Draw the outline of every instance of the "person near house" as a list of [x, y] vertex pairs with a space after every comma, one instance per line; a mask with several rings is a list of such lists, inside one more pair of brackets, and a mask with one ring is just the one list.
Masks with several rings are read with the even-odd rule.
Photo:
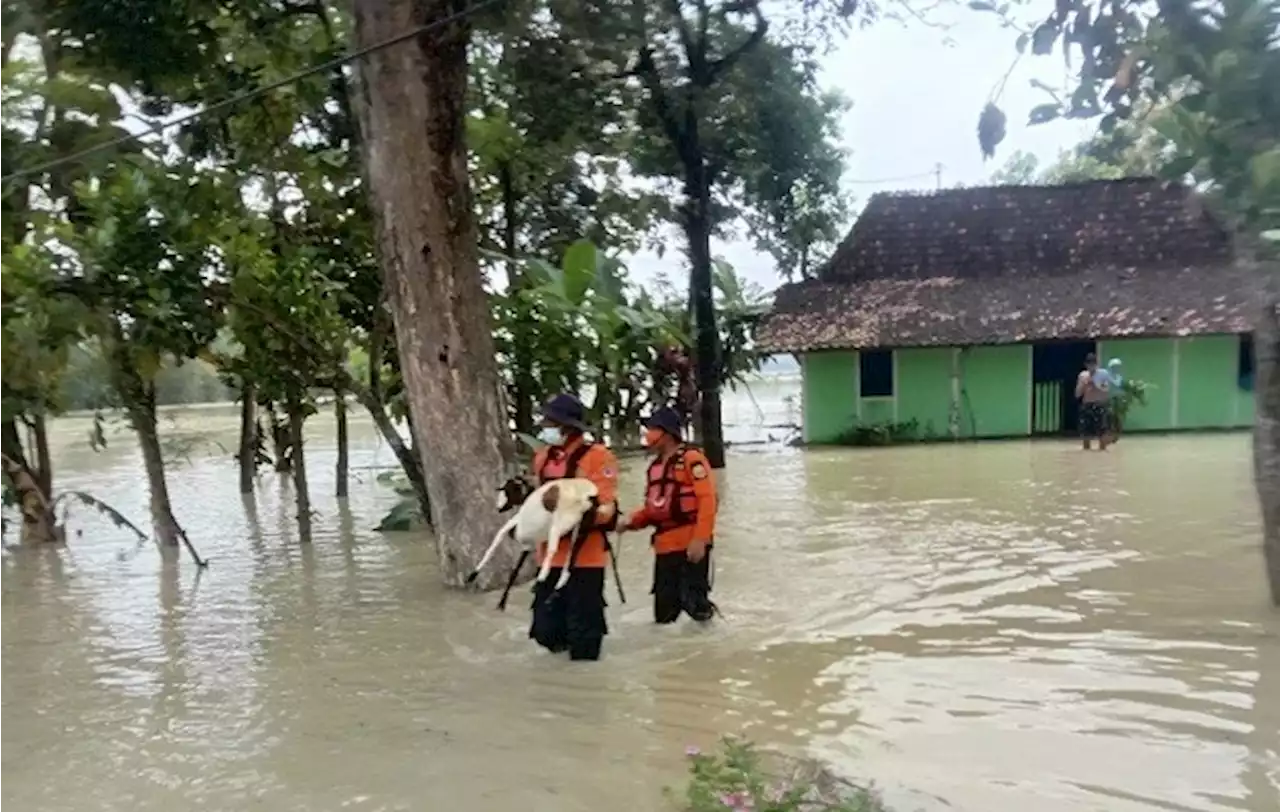
[[1108, 361], [1106, 370], [1108, 381], [1108, 411], [1110, 439], [1111, 444], [1117, 443], [1122, 426], [1118, 400], [1123, 397], [1123, 388], [1124, 378], [1122, 361], [1118, 358], [1113, 358]]
[[[608, 632], [605, 614], [605, 570], [610, 558], [606, 533], [617, 524], [617, 459], [605, 445], [586, 442], [583, 404], [574, 396], [561, 393], [550, 399], [544, 407], [542, 427], [539, 437], [546, 445], [534, 455], [533, 470], [539, 485], [556, 479], [580, 477], [591, 480], [599, 490], [596, 510], [585, 519], [578, 551], [573, 554], [574, 538], [564, 537], [558, 546], [549, 577], [535, 584], [529, 637], [552, 652], [568, 651], [571, 660], [593, 661], [599, 659], [603, 638]], [[573, 574], [562, 590], [554, 589], [562, 569], [569, 563], [572, 555]], [[536, 562], [541, 565], [547, 545], [543, 542], [536, 551]]]
[[1090, 450], [1092, 440], [1097, 439], [1100, 450], [1105, 450], [1108, 444], [1109, 380], [1105, 370], [1100, 370], [1095, 353], [1090, 353], [1086, 356], [1084, 368], [1076, 378], [1075, 395], [1081, 402], [1079, 421], [1082, 440], [1084, 450]]
[[645, 422], [644, 446], [655, 456], [647, 471], [644, 505], [624, 520], [619, 530], [653, 529], [652, 546], [655, 554], [653, 589], [655, 623], [672, 624], [685, 612], [697, 622], [708, 622], [717, 610], [709, 596], [711, 589], [711, 560], [717, 509], [716, 489], [710, 464], [701, 451], [685, 444], [682, 439], [683, 420], [675, 409], [664, 407], [656, 410]]

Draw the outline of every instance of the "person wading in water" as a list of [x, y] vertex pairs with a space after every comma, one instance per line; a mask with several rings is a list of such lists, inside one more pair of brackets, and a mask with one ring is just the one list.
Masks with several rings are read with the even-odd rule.
[[1107, 374], [1098, 368], [1097, 359], [1095, 353], [1089, 353], [1085, 360], [1085, 367], [1078, 375], [1075, 388], [1075, 396], [1082, 401], [1079, 416], [1080, 431], [1084, 450], [1091, 450], [1091, 440], [1097, 438], [1100, 450], [1106, 450], [1110, 428], [1109, 401], [1109, 386]]
[[[544, 407], [542, 428], [539, 437], [547, 446], [534, 454], [533, 469], [539, 485], [556, 479], [580, 477], [590, 480], [599, 489], [597, 510], [585, 518], [576, 553], [574, 539], [568, 536], [562, 539], [553, 560], [549, 577], [544, 582], [535, 583], [530, 637], [553, 653], [568, 650], [571, 660], [598, 660], [607, 628], [604, 597], [605, 569], [610, 560], [607, 533], [617, 522], [617, 459], [605, 445], [585, 442], [584, 406], [572, 395], [562, 394], [554, 397]], [[554, 588], [563, 568], [572, 561], [573, 575], [561, 591]], [[547, 545], [542, 542], [536, 551], [536, 564], [541, 564]]]
[[686, 445], [682, 441], [683, 420], [674, 409], [664, 407], [655, 411], [645, 422], [644, 444], [657, 459], [648, 467], [644, 506], [630, 515], [620, 526], [620, 530], [654, 529], [652, 544], [655, 554], [653, 590], [655, 623], [672, 624], [684, 612], [696, 621], [708, 622], [717, 610], [709, 596], [711, 585], [711, 561], [717, 506], [715, 483], [709, 462], [700, 450]]

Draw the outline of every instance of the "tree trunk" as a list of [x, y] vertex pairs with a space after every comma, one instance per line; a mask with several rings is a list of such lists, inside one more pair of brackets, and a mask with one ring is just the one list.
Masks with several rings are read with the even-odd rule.
[[51, 480], [51, 471], [32, 469], [27, 461], [15, 420], [5, 419], [0, 426], [0, 447], [2, 447], [4, 472], [9, 485], [18, 502], [23, 520], [20, 537], [22, 544], [37, 545], [63, 542], [65, 538], [63, 528], [58, 525], [52, 503], [52, 491], [44, 488], [43, 483], [46, 479]]
[[[531, 329], [518, 309], [512, 321], [512, 352], [514, 415], [516, 432], [533, 433], [533, 400], [536, 386], [533, 377], [532, 360], [527, 339]], [[513, 297], [523, 286], [523, 278], [518, 261], [516, 198], [515, 183], [510, 162], [503, 161], [499, 168], [499, 181], [502, 193], [504, 240], [504, 251], [509, 259], [507, 263], [508, 289]]]
[[47, 424], [44, 413], [37, 413], [32, 418], [32, 431], [36, 455], [36, 478], [43, 493], [52, 499], [52, 460], [48, 441]]
[[292, 455], [290, 445], [290, 432], [287, 424], [281, 422], [275, 404], [269, 407], [274, 459], [274, 468], [277, 473], [289, 473], [292, 468]]
[[303, 428], [305, 413], [300, 393], [290, 393], [286, 407], [287, 427], [292, 455], [292, 477], [295, 494], [296, 516], [300, 542], [307, 545], [312, 541], [311, 511], [304, 450]]
[[[447, 465], [430, 465], [425, 472], [442, 574], [446, 583], [459, 584], [483, 553], [500, 520], [490, 499], [513, 452], [492, 334], [492, 319], [478, 264], [477, 235], [468, 176], [463, 124], [467, 109], [467, 50], [471, 30], [465, 19], [438, 27], [396, 47], [373, 52], [359, 65], [359, 115], [370, 180], [370, 192], [416, 441], [414, 445], [423, 460], [447, 460]], [[355, 0], [354, 19], [358, 47], [365, 47], [446, 17], [457, 5], [443, 0]], [[516, 553], [512, 548], [482, 576], [489, 585], [501, 581]]]
[[256, 394], [254, 384], [244, 383], [241, 390], [240, 439], [237, 457], [239, 470], [239, 489], [242, 494], [253, 494], [257, 464], [258, 436], [258, 421], [256, 411]]
[[367, 392], [357, 392], [362, 405], [369, 413], [380, 433], [391, 448], [405, 475], [413, 488], [425, 521], [430, 525], [431, 521], [431, 509], [422, 462], [416, 451], [408, 445], [395, 427], [383, 404], [374, 393]]
[[[180, 531], [173, 513], [168, 491], [162, 451], [159, 440], [153, 389], [140, 379], [134, 379], [126, 392], [123, 388], [121, 393], [131, 425], [137, 437], [142, 454], [150, 493], [150, 510], [154, 532], [162, 545], [176, 547], [180, 541]], [[133, 377], [131, 370], [122, 370], [118, 374]]]
[[1265, 562], [1273, 604], [1280, 607], [1280, 282], [1273, 271], [1269, 274], [1264, 310], [1256, 326], [1254, 341], [1255, 363], [1255, 425], [1254, 448], [1255, 482], [1260, 500]]
[[[384, 397], [381, 376], [385, 338], [394, 327], [380, 306], [377, 315], [369, 346], [370, 369], [368, 388], [355, 387], [356, 397], [371, 417], [382, 436], [391, 448], [413, 488], [425, 523], [431, 527], [431, 512], [424, 474], [423, 462], [418, 453], [401, 435], [391, 420]], [[412, 422], [409, 427], [412, 438]], [[396, 364], [398, 369], [399, 360], [397, 355]]]
[[335, 408], [337, 453], [335, 494], [338, 499], [345, 499], [348, 495], [348, 482], [349, 460], [348, 437], [348, 420], [345, 391], [338, 389], [335, 393]]
[[721, 349], [713, 293], [712, 259], [710, 246], [711, 218], [710, 176], [700, 150], [696, 126], [685, 136], [694, 140], [690, 151], [698, 156], [697, 160], [686, 165], [686, 196], [685, 227], [691, 267], [691, 302], [694, 319], [696, 376], [699, 393], [698, 428], [703, 449], [712, 467], [716, 469], [725, 467], [725, 459], [720, 388], [720, 365]]

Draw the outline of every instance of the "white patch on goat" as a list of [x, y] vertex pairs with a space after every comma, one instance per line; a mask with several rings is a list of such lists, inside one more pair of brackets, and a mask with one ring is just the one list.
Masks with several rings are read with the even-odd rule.
[[[541, 542], [546, 542], [548, 547], [537, 577], [538, 582], [546, 581], [551, 568], [551, 562], [557, 553], [561, 539], [566, 535], [574, 536], [586, 513], [593, 509], [593, 499], [599, 495], [595, 484], [585, 478], [570, 478], [551, 481], [534, 490], [524, 501], [515, 516], [501, 527], [468, 580], [472, 580], [482, 568], [487, 565], [503, 541], [509, 536], [523, 547], [531, 549]], [[548, 512], [543, 503], [544, 496], [554, 487], [558, 491], [555, 509]], [[565, 565], [556, 585], [557, 589], [562, 588], [569, 579], [571, 569]]]

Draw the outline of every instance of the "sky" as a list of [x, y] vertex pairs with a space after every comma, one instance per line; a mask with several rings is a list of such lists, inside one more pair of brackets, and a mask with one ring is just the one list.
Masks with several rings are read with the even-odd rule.
[[[942, 164], [942, 186], [982, 184], [1017, 149], [1035, 154], [1045, 164], [1061, 151], [1086, 139], [1094, 126], [1086, 122], [1057, 122], [1027, 127], [1027, 112], [1048, 97], [1029, 83], [1034, 78], [1056, 89], [1068, 83], [1061, 55], [1023, 57], [1010, 74], [999, 102], [1008, 117], [1007, 135], [993, 159], [984, 164], [976, 137], [978, 115], [1017, 57], [1015, 31], [1001, 28], [995, 16], [971, 11], [962, 5], [948, 16], [938, 15], [939, 22], [955, 21], [945, 29], [910, 23], [883, 22], [851, 34], [823, 60], [821, 80], [825, 88], [842, 92], [853, 104], [842, 120], [842, 145], [848, 153], [845, 177], [857, 211], [875, 191], [936, 189], [935, 164]], [[771, 258], [742, 239], [713, 241], [713, 251], [751, 281], [770, 291], [781, 283]], [[641, 285], [664, 273], [678, 280], [686, 272], [680, 236], [671, 228], [663, 259], [652, 251], [639, 252], [627, 261], [633, 277]]]

